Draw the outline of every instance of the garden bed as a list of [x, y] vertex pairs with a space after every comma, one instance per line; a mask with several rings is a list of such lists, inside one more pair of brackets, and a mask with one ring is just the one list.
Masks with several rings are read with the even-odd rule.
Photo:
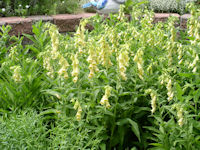
[[[153, 150], [190, 150], [200, 149], [200, 100], [200, 77], [199, 73], [200, 41], [200, 24], [199, 20], [200, 12], [191, 3], [190, 8], [192, 16], [188, 15], [180, 16], [176, 14], [154, 14], [146, 9], [142, 10], [135, 6], [130, 16], [126, 16], [124, 12], [125, 7], [121, 6], [119, 14], [110, 15], [108, 19], [103, 16], [92, 14], [82, 14], [78, 17], [73, 15], [57, 15], [43, 18], [44, 24], [40, 20], [41, 16], [22, 18], [12, 17], [1, 23], [9, 26], [2, 26], [0, 34], [0, 125], [0, 149], [14, 149], [18, 150], [27, 149], [51, 150], [58, 149], [76, 149], [109, 150], [116, 149], [123, 150], [127, 149], [136, 150], [144, 149]], [[33, 43], [22, 45], [24, 37], [28, 38]], [[20, 36], [10, 36], [22, 34], [24, 28], [31, 33]], [[73, 36], [66, 34], [61, 34], [58, 32], [74, 31]], [[89, 31], [87, 27], [88, 23], [94, 29]], [[187, 23], [187, 30], [179, 30], [179, 28], [185, 29]], [[31, 28], [33, 33], [27, 29]], [[80, 19], [94, 16], [87, 19]]]

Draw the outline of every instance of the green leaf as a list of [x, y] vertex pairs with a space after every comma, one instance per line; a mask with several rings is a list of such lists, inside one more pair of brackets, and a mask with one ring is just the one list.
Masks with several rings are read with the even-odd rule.
[[176, 86], [177, 96], [177, 98], [182, 102], [183, 101], [183, 97], [182, 96], [184, 93], [181, 87], [177, 82], [175, 86]]
[[52, 95], [58, 98], [59, 100], [61, 96], [62, 95], [58, 92], [50, 89], [41, 91], [41, 92], [45, 93], [43, 94]]
[[124, 118], [126, 119], [122, 119], [116, 123], [117, 125], [121, 126], [128, 123], [131, 125], [131, 128], [134, 133], [137, 137], [139, 141], [141, 141], [140, 137], [140, 133], [139, 128], [137, 123], [129, 118]]
[[13, 101], [14, 99], [14, 95], [12, 90], [11, 92], [11, 89], [7, 87], [6, 88], [9, 98]]
[[133, 132], [134, 132], [137, 137], [139, 141], [141, 141], [140, 137], [140, 133], [139, 129], [138, 124], [130, 119], [129, 118], [129, 123], [132, 125], [131, 128]]
[[38, 54], [39, 54], [40, 51], [38, 49], [31, 45], [28, 45], [27, 48], [28, 48], [32, 51]]
[[190, 77], [196, 75], [193, 73], [179, 73], [178, 75], [182, 77]]
[[142, 1], [138, 3], [136, 3], [136, 5], [140, 5], [147, 4], [150, 2], [148, 1]]
[[148, 107], [135, 107], [135, 109], [134, 113], [139, 113], [145, 111], [150, 111], [152, 110]]
[[42, 112], [38, 115], [41, 116], [51, 114], [56, 114], [61, 113], [57, 110], [55, 109], [49, 109], [47, 110]]
[[30, 40], [35, 43], [37, 43], [37, 42], [32, 35], [26, 34], [24, 33], [23, 35]]
[[106, 144], [105, 143], [101, 143], [100, 145], [100, 149], [102, 150], [106, 150]]

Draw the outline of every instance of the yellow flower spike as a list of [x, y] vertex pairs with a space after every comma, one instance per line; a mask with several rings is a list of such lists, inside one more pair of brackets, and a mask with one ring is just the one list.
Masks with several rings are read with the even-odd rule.
[[152, 66], [153, 68], [152, 63], [148, 66], [147, 70], [150, 76], [152, 74], [153, 72]]
[[87, 60], [89, 64], [89, 68], [90, 72], [88, 76], [89, 79], [92, 79], [94, 76], [96, 71], [97, 73], [99, 70], [97, 67], [97, 56], [94, 45], [93, 44], [94, 41], [90, 41], [91, 45], [89, 45], [89, 50], [88, 51], [89, 55], [87, 59]]
[[180, 61], [183, 55], [182, 52], [183, 54], [182, 49], [182, 44], [178, 44], [178, 50], [177, 48], [178, 56], [179, 61]]
[[197, 64], [199, 60], [198, 54], [196, 54], [194, 61], [189, 65], [190, 66], [188, 67], [193, 69], [192, 72], [195, 73], [196, 73], [197, 69]]
[[105, 85], [105, 93], [100, 102], [100, 104], [106, 107], [106, 108], [110, 108], [111, 107], [109, 103], [108, 98], [109, 98], [111, 94], [112, 86], [111, 88], [108, 84], [106, 87]]
[[14, 46], [12, 47], [11, 48], [9, 52], [9, 56], [8, 54], [9, 59], [14, 60], [19, 60], [19, 58], [15, 56], [18, 56], [17, 47], [18, 46]]
[[111, 107], [110, 103], [107, 101], [105, 102], [105, 106], [107, 109]]
[[119, 70], [120, 76], [121, 76], [123, 80], [127, 80], [126, 73], [125, 75], [126, 69], [127, 66], [128, 68], [129, 64], [129, 55], [128, 57], [129, 54], [127, 50], [123, 51], [121, 51], [118, 57]]
[[74, 37], [75, 39], [75, 46], [79, 51], [79, 52], [81, 55], [84, 51], [86, 45], [85, 36], [85, 26], [87, 25], [88, 21], [86, 18], [85, 20], [81, 20], [81, 21], [77, 30]]
[[69, 101], [73, 103], [75, 102], [75, 98], [73, 98]]
[[184, 123], [183, 110], [183, 109], [180, 104], [177, 104], [172, 107], [177, 110], [177, 114], [178, 122], [179, 126], [182, 127]]
[[49, 56], [45, 54], [43, 56], [43, 67], [48, 71], [47, 74], [49, 76], [52, 78], [54, 77], [54, 73], [53, 66], [51, 64], [51, 60]]
[[67, 79], [69, 77], [67, 72], [65, 70], [64, 75], [64, 79]]
[[94, 72], [92, 71], [91, 70], [88, 76], [89, 79], [92, 79], [94, 75]]
[[125, 5], [120, 5], [119, 15], [118, 18], [120, 21], [124, 21], [125, 17], [124, 11], [125, 7]]
[[167, 86], [166, 87], [168, 91], [167, 93], [168, 97], [168, 101], [171, 101], [173, 99], [174, 93], [172, 89], [172, 80], [170, 79], [168, 79]]
[[157, 95], [156, 91], [153, 90], [153, 89], [149, 89], [145, 91], [146, 94], [150, 94], [151, 98], [151, 104], [152, 110], [151, 108], [152, 115], [156, 110], [156, 105]]
[[74, 77], [73, 80], [74, 84], [75, 83], [78, 81], [78, 77]]
[[102, 36], [99, 42], [100, 42], [100, 47], [101, 51], [99, 55], [102, 65], [106, 67], [107, 68], [109, 68], [112, 64], [111, 59], [110, 61], [110, 57], [112, 53], [112, 52], [109, 46], [109, 45], [106, 40], [105, 36]]
[[107, 95], [104, 95], [101, 100], [100, 103], [101, 105], [105, 105], [105, 102], [109, 100], [108, 99]]
[[76, 83], [78, 79], [79, 71], [78, 65], [79, 65], [78, 55], [76, 52], [76, 54], [71, 56], [72, 62], [73, 72], [72, 70], [72, 75], [74, 78], [73, 77], [73, 82]]
[[112, 87], [108, 85], [106, 86], [105, 87], [105, 94], [109, 97], [110, 97], [112, 88]]
[[138, 75], [141, 80], [145, 79], [143, 77], [144, 73], [143, 66], [143, 53], [144, 55], [142, 48], [140, 48], [137, 52], [134, 58], [135, 63], [136, 61], [138, 71]]
[[66, 68], [70, 66], [67, 60], [62, 56], [60, 56], [59, 63], [59, 65], [61, 65]]
[[22, 78], [21, 73], [21, 67], [19, 66], [12, 66], [14, 67], [9, 68], [13, 70], [13, 76], [12, 77], [15, 82], [21, 82]]
[[61, 67], [59, 71], [58, 72], [59, 75], [64, 77], [66, 80], [68, 77], [67, 69], [69, 66], [69, 64], [65, 58], [61, 55], [59, 55], [58, 59], [59, 57], [59, 62], [58, 63]]
[[[74, 109], [77, 110], [80, 104], [79, 103], [77, 99], [74, 105]], [[76, 100], [73, 99], [70, 101], [74, 102]]]
[[156, 110], [156, 95], [151, 94], [152, 100], [151, 102], [152, 110], [151, 109], [152, 115]]
[[58, 72], [58, 73], [61, 77], [65, 72], [65, 68], [63, 66]]
[[79, 104], [78, 110], [76, 116], [77, 121], [80, 121], [81, 120], [81, 116], [82, 110], [81, 106]]
[[71, 101], [73, 103], [74, 101], [76, 103], [74, 105], [74, 109], [77, 110], [76, 117], [77, 121], [80, 121], [81, 119], [81, 117], [82, 109], [80, 104], [77, 99], [76, 102], [75, 101], [74, 97]]
[[52, 47], [51, 56], [52, 54], [52, 59], [57, 59], [59, 55], [58, 49], [59, 45], [59, 34], [58, 30], [55, 25], [51, 25], [49, 28], [49, 32], [51, 39]]

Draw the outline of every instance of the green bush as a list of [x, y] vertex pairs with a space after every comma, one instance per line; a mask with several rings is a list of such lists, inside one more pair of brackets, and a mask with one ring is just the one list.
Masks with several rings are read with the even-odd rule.
[[149, 8], [155, 11], [156, 12], [173, 12], [177, 13], [177, 12], [182, 14], [186, 12], [185, 9], [185, 8], [187, 4], [188, 3], [197, 1], [195, 0], [166, 0], [168, 1], [164, 0], [149, 0]]
[[11, 114], [7, 116], [0, 117], [0, 149], [4, 150], [13, 149], [17, 150], [34, 149], [43, 150], [47, 148], [48, 140], [46, 133], [47, 129], [45, 124], [43, 124], [43, 120], [42, 119], [35, 111], [31, 110], [28, 110], [21, 112], [18, 114]]
[[52, 0], [3, 0], [5, 1], [0, 1], [0, 12], [1, 16], [18, 16], [37, 15], [46, 15], [64, 13], [72, 13], [76, 12], [79, 7], [79, 1], [77, 0], [72, 1], [68, 0], [56, 0], [58, 1]]

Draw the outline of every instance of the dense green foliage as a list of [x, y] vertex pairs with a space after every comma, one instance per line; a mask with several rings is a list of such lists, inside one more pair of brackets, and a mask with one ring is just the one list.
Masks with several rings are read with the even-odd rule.
[[72, 13], [76, 12], [79, 7], [79, 0], [72, 0], [74, 1], [68, 0], [27, 0], [0, 0], [0, 16], [19, 16], [38, 15], [46, 15], [57, 14], [68, 13]]
[[[11, 27], [7, 26], [1, 27], [0, 38], [0, 111], [0, 148], [5, 149], [91, 149], [111, 150], [116, 148], [120, 150], [129, 149], [185, 150], [200, 149], [200, 117], [199, 86], [200, 80], [199, 69], [200, 31], [199, 12], [194, 5], [189, 5], [192, 16], [188, 23], [188, 29], [184, 31], [179, 30], [175, 25], [178, 18], [170, 17], [168, 22], [153, 24], [153, 13], [146, 10], [141, 10], [137, 5], [133, 7], [131, 22], [125, 17], [123, 5], [121, 8], [119, 14], [111, 15], [106, 19], [98, 15], [86, 20], [82, 20], [74, 36], [59, 34], [58, 30], [55, 25], [39, 22], [33, 26], [33, 35], [24, 35], [32, 41], [32, 45], [22, 45], [23, 37], [10, 37], [8, 33]], [[86, 27], [87, 23], [93, 25], [94, 29], [89, 32]]]
[[197, 0], [167, 0], [169, 1], [163, 0], [149, 0], [149, 8], [154, 10], [156, 12], [171, 12], [180, 13], [182, 14], [187, 12], [186, 9], [186, 5], [191, 2], [197, 2]]
[[26, 112], [22, 112], [16, 115], [16, 114], [11, 115], [9, 118], [5, 117], [1, 117], [0, 120], [0, 135], [1, 133], [0, 140], [0, 147], [2, 150], [15, 149], [19, 150], [32, 149], [43, 150], [47, 148], [48, 138], [46, 138], [47, 136], [47, 126], [43, 124], [43, 122], [42, 117], [41, 117], [35, 112], [31, 110], [26, 110]]

